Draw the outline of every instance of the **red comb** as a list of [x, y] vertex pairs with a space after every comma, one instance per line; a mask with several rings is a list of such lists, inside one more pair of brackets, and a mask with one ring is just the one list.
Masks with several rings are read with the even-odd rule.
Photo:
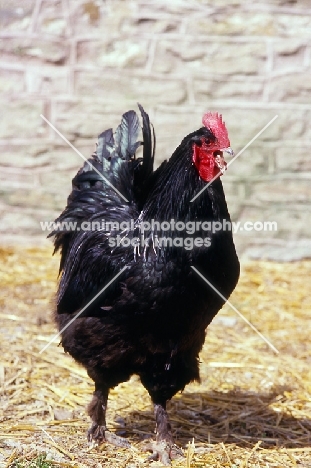
[[221, 148], [226, 148], [230, 146], [230, 143], [227, 130], [225, 124], [222, 119], [222, 115], [217, 113], [208, 112], [203, 115], [202, 121], [203, 125], [211, 131], [217, 139]]

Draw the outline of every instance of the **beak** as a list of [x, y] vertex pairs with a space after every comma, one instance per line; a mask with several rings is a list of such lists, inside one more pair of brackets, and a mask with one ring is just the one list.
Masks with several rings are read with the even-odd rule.
[[230, 156], [234, 156], [234, 152], [231, 147], [228, 147], [221, 150], [222, 151], [228, 153]]
[[215, 164], [216, 166], [219, 170], [222, 175], [224, 174], [227, 168], [227, 164], [224, 158], [223, 152], [225, 152], [231, 155], [232, 157], [234, 154], [234, 153], [231, 147], [228, 147], [223, 149], [222, 148], [221, 152], [215, 153], [216, 154], [215, 159]]

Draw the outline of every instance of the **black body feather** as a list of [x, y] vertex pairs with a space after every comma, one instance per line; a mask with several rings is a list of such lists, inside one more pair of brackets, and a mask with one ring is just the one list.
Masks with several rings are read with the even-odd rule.
[[[190, 266], [195, 266], [225, 297], [229, 297], [239, 278], [239, 264], [230, 231], [210, 232], [201, 231], [190, 234], [150, 229], [143, 233], [148, 243], [140, 247], [109, 246], [109, 239], [118, 234], [131, 240], [141, 233], [141, 222], [154, 220], [163, 221], [230, 221], [221, 180], [217, 178], [194, 203], [189, 202], [205, 185], [192, 163], [191, 152], [193, 141], [209, 132], [204, 128], [185, 137], [170, 159], [153, 172], [154, 144], [148, 116], [139, 105], [143, 122], [143, 158], [136, 158], [135, 153], [141, 142], [137, 141], [139, 128], [138, 117], [134, 111], [126, 112], [114, 136], [111, 129], [100, 134], [97, 149], [89, 161], [128, 199], [127, 203], [86, 163], [73, 180], [73, 189], [66, 208], [57, 221], [114, 221], [118, 222], [135, 220], [135, 230], [106, 230], [65, 232], [54, 232], [56, 250], [61, 249], [61, 276], [58, 294], [56, 320], [60, 331], [80, 309], [126, 265], [127, 268], [120, 277], [62, 333], [63, 348], [86, 368], [98, 388], [111, 388], [136, 373], [156, 404], [163, 404], [190, 381], [199, 379], [198, 356], [205, 339], [205, 329], [225, 302], [200, 279]], [[155, 243], [155, 235], [189, 238], [210, 236], [211, 247], [200, 247], [189, 250], [178, 247], [158, 247]]]

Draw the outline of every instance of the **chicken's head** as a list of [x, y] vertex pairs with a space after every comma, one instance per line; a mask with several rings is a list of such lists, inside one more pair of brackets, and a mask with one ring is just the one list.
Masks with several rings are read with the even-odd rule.
[[198, 171], [200, 176], [204, 181], [209, 182], [216, 177], [221, 175], [225, 172], [227, 164], [224, 159], [223, 152], [227, 152], [232, 156], [233, 152], [231, 148], [227, 130], [225, 124], [222, 120], [222, 116], [217, 113], [207, 112], [203, 117], [202, 122], [204, 126], [199, 138], [196, 138], [193, 143], [193, 162]]

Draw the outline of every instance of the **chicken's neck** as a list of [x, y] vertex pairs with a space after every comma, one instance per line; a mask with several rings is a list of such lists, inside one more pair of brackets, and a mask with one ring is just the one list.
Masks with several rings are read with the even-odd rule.
[[206, 187], [207, 183], [201, 179], [196, 168], [192, 163], [191, 142], [184, 140], [175, 152], [170, 160], [162, 170], [160, 168], [158, 180], [150, 194], [143, 210], [143, 219], [149, 221], [153, 219], [160, 222], [173, 220], [185, 222], [212, 221], [224, 222], [223, 220], [230, 221], [224, 194], [222, 184], [219, 178], [212, 182], [193, 202], [191, 201], [198, 193], [198, 192]]

